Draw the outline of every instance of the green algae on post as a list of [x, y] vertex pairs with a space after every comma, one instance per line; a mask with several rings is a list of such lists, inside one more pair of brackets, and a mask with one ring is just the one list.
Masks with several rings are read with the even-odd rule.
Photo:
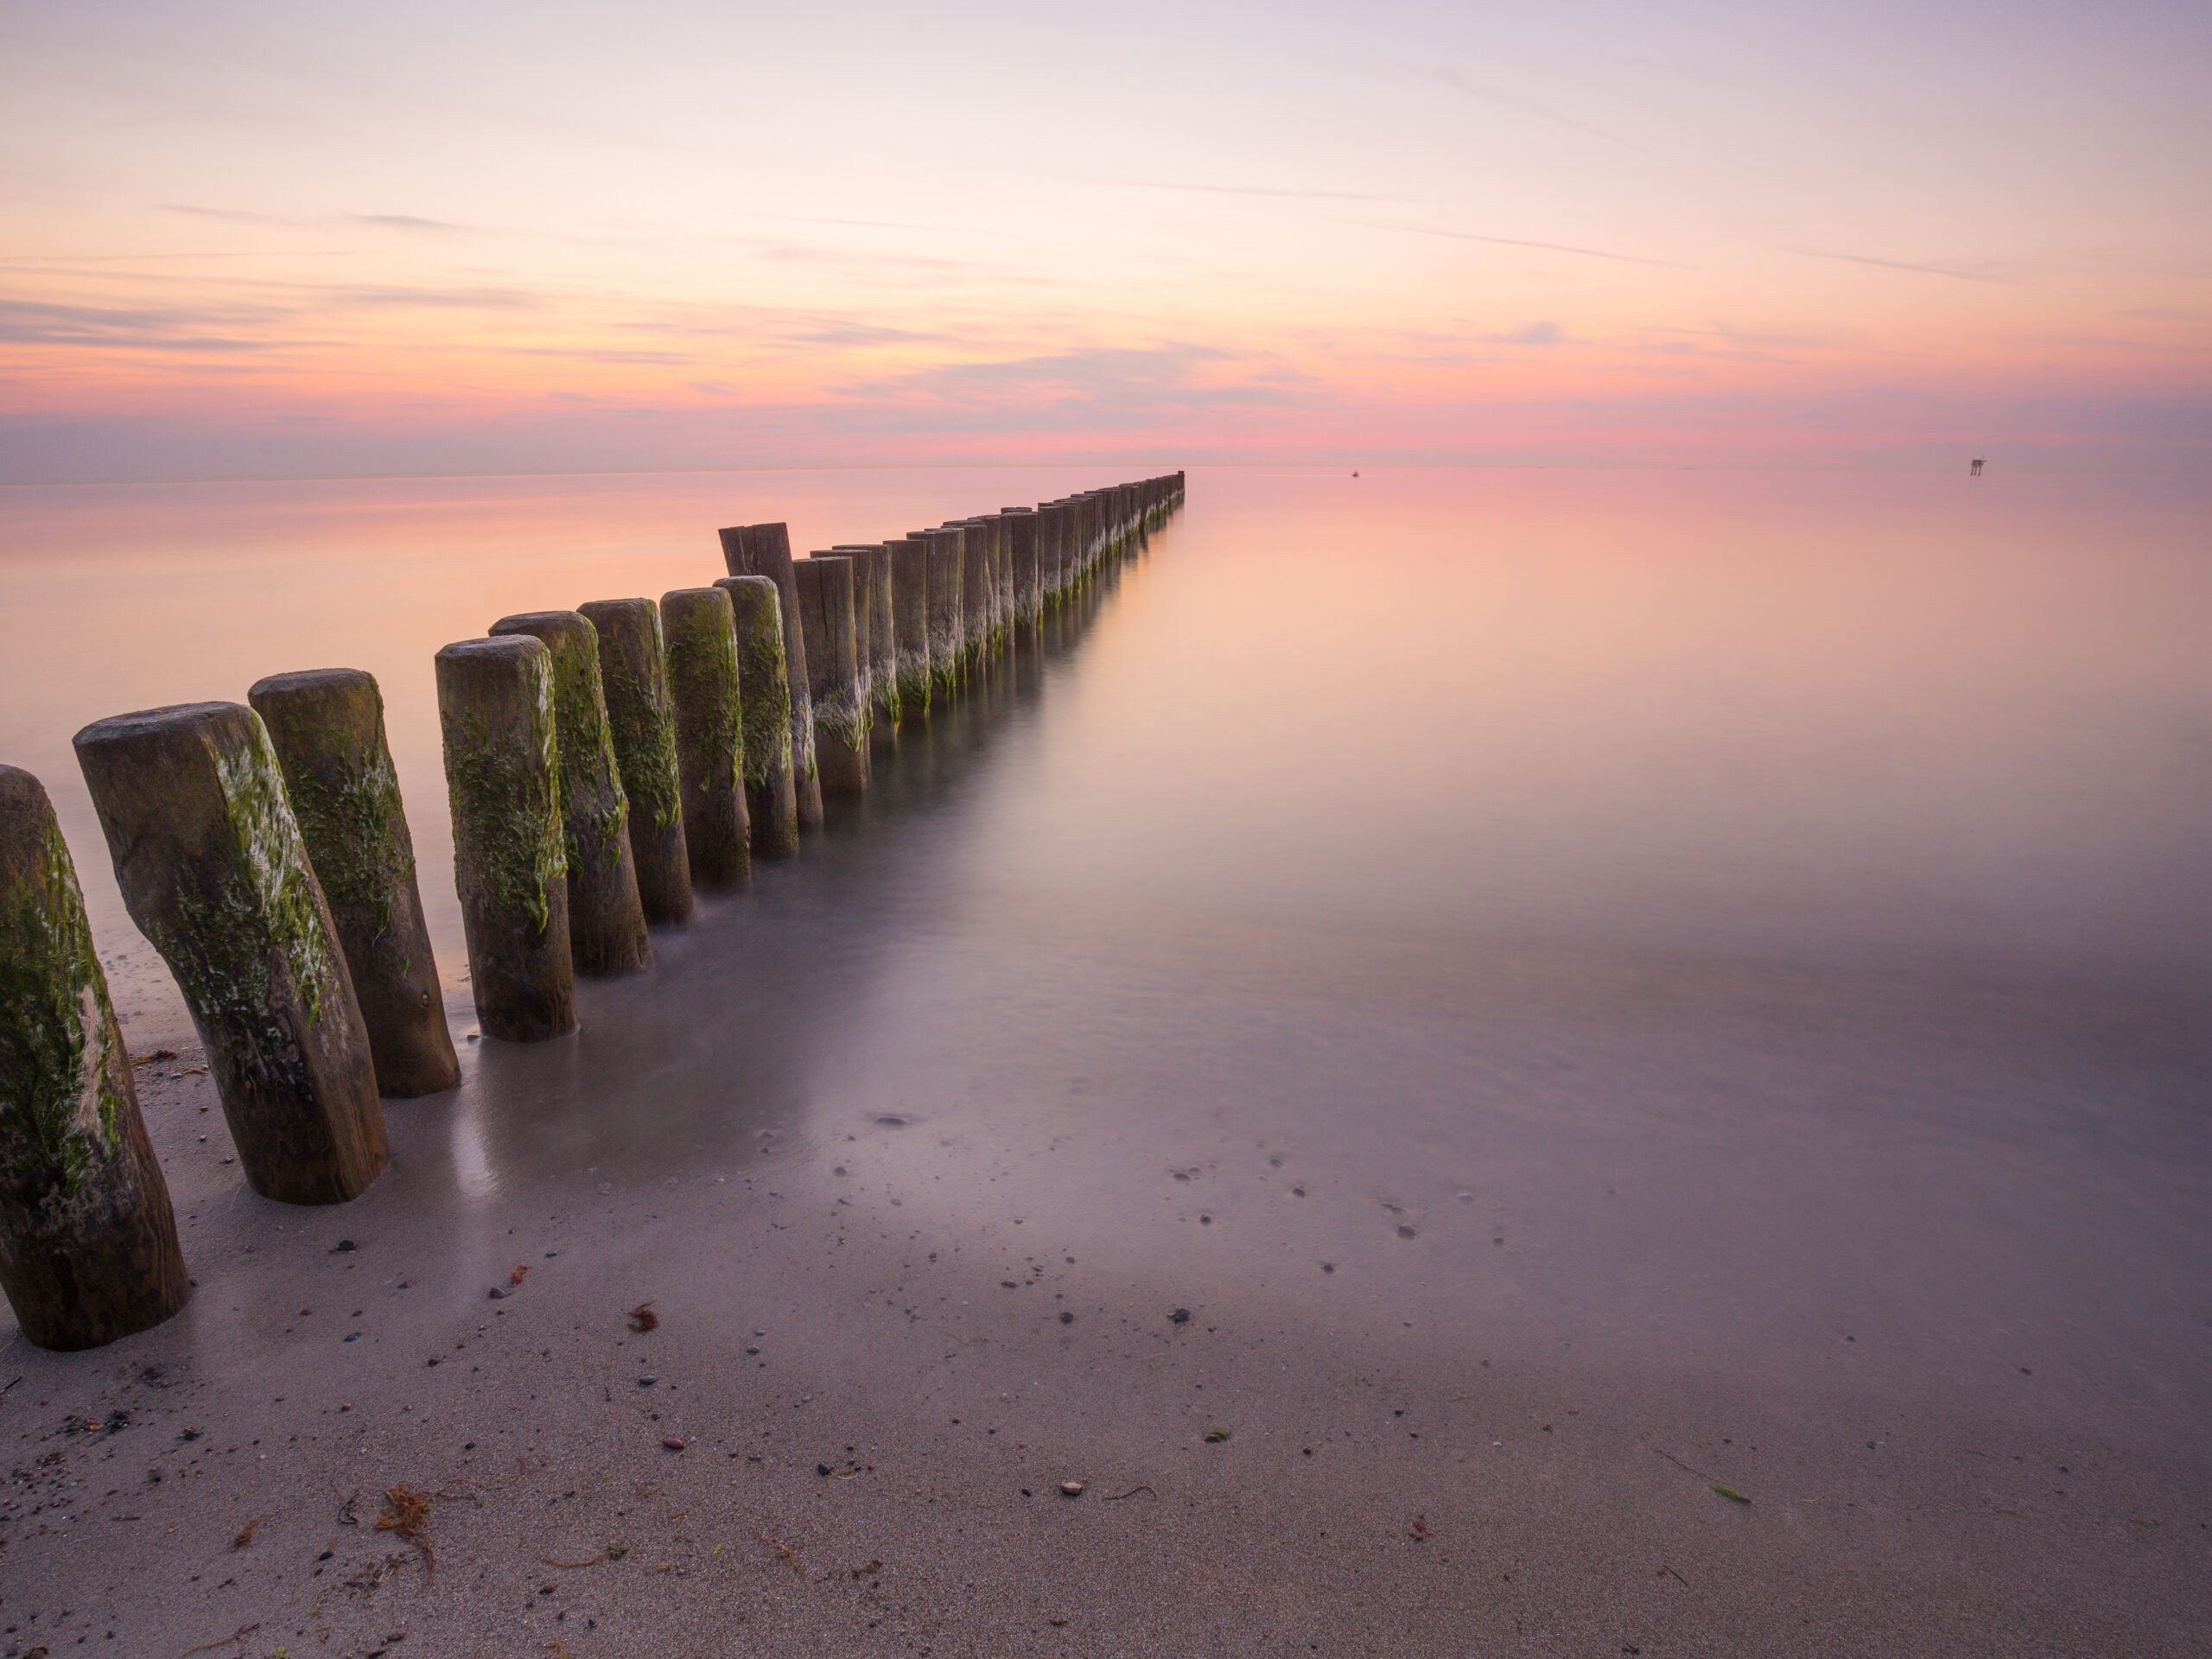
[[210, 702], [156, 709], [97, 721], [76, 734], [75, 748], [110, 848], [129, 914], [170, 967], [202, 1039], [249, 1185], [264, 1197], [302, 1205], [346, 1201], [367, 1187], [385, 1166], [389, 1154], [367, 1033], [324, 897], [309, 864], [262, 720], [245, 706]]
[[394, 1096], [416, 1096], [452, 1088], [460, 1076], [420, 895], [411, 839], [386, 741], [381, 697], [373, 677], [361, 671], [338, 669], [276, 675], [256, 683], [247, 696], [270, 735], [308, 860], [328, 905], [367, 1032], [380, 1093]]
[[749, 818], [746, 793], [743, 708], [734, 609], [728, 592], [712, 587], [671, 591], [661, 598], [686, 849], [694, 884], [717, 889], [742, 888], [750, 880]]
[[720, 578], [715, 584], [731, 601], [737, 645], [744, 734], [744, 775], [753, 855], [767, 860], [791, 857], [798, 851], [799, 823], [791, 719], [792, 708], [779, 589], [769, 577], [747, 575]]
[[929, 661], [935, 696], [948, 698], [959, 690], [966, 667], [963, 574], [963, 535], [959, 530], [939, 528], [915, 533], [926, 546]]
[[814, 719], [809, 694], [810, 675], [805, 641], [797, 624], [798, 594], [786, 524], [777, 522], [722, 528], [718, 533], [729, 576], [755, 575], [767, 578], [777, 587], [788, 683], [788, 721], [794, 793], [799, 824], [809, 829], [819, 829], [823, 822], [823, 807], [815, 747]]
[[550, 654], [537, 638], [522, 635], [450, 644], [436, 655], [436, 683], [454, 834], [455, 870], [476, 1010], [485, 1034], [509, 1041], [537, 1041], [575, 1029], [567, 875]]
[[0, 1283], [28, 1340], [44, 1348], [78, 1351], [157, 1325], [181, 1308], [192, 1294], [168, 1193], [140, 1116], [130, 1065], [89, 929], [75, 871], [43, 787], [30, 773], [0, 765]]
[[645, 597], [588, 602], [579, 608], [597, 631], [601, 677], [611, 739], [629, 810], [628, 831], [642, 910], [650, 925], [674, 925], [690, 919], [694, 908], [663, 619], [653, 601]]
[[910, 536], [887, 544], [893, 637], [893, 671], [899, 705], [899, 719], [908, 720], [928, 715], [931, 692], [927, 541]]
[[629, 809], [613, 752], [601, 678], [596, 629], [579, 613], [554, 611], [517, 614], [500, 619], [489, 631], [492, 637], [524, 635], [539, 639], [549, 653], [569, 891], [569, 924], [574, 972], [609, 977], [643, 970], [652, 960], [627, 828]]

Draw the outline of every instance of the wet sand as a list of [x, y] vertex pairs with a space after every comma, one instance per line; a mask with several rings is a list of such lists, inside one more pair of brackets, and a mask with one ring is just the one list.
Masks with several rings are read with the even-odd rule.
[[[530, 1049], [468, 1041], [455, 1094], [388, 1104], [393, 1167], [354, 1205], [302, 1211], [245, 1192], [198, 1058], [135, 945], [111, 956], [135, 1047], [178, 1050], [139, 1073], [199, 1294], [172, 1325], [91, 1355], [46, 1356], [0, 1330], [0, 1437], [14, 1479], [0, 1512], [0, 1651], [393, 1655], [2200, 1654], [2212, 1567], [2212, 1129], [2197, 887], [2164, 889], [2171, 936], [2142, 922], [2094, 817], [1961, 834], [1987, 883], [1914, 884], [1953, 867], [1942, 804], [1877, 793], [1868, 830], [1823, 794], [1811, 854], [1783, 833], [1751, 852], [1650, 799], [1632, 822], [1523, 772], [1435, 817], [1412, 769], [1401, 793], [1346, 810], [1327, 722], [1278, 722], [1247, 679], [1190, 671], [1178, 639], [1245, 582], [1228, 548], [1175, 530], [1101, 602], [1095, 625], [902, 752], [872, 813], [657, 943], [652, 975], [582, 987], [581, 1035]], [[1694, 842], [1724, 875], [1671, 913], [1624, 877], [1621, 851]], [[1598, 843], [1519, 861], [1499, 812], [1542, 798]], [[430, 1495], [419, 1546], [375, 1523], [394, 1487]], [[2195, 804], [2133, 842], [2187, 851]], [[2090, 749], [2166, 779], [2155, 747]], [[1923, 826], [1892, 887], [1884, 837]], [[1353, 820], [1376, 855], [1339, 860], [1333, 837]], [[1929, 724], [1929, 773], [1955, 756]]]

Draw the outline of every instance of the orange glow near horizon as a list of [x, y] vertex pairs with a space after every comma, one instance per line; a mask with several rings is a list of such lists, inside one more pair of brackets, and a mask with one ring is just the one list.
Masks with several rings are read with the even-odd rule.
[[2030, 466], [2202, 461], [2212, 415], [2212, 128], [2200, 90], [2212, 27], [2186, 10], [2123, 6], [2096, 29], [2049, 8], [1830, 16], [1692, 8], [1666, 23], [1600, 3], [1537, 16], [1397, 3], [1351, 22], [1330, 8], [1129, 10], [1080, 24], [1007, 7], [833, 6], [800, 19], [689, 7], [390, 8], [341, 26], [247, 0], [226, 6], [20, 7], [0, 29], [0, 480], [1081, 460], [1951, 464], [1983, 448]]

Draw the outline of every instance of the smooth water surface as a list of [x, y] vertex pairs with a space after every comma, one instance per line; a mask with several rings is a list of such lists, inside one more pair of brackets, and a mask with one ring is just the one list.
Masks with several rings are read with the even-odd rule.
[[[1267, 1287], [1330, 1330], [1329, 1294], [1357, 1279], [1364, 1310], [1753, 1376], [1824, 1376], [1879, 1341], [1893, 1390], [1993, 1388], [2030, 1370], [2202, 1451], [2212, 1325], [2212, 704], [2210, 490], [2164, 480], [1676, 473], [1195, 471], [1186, 508], [1073, 620], [960, 710], [906, 736], [868, 813], [658, 943], [652, 975], [585, 989], [583, 1036], [536, 1050], [471, 1044], [460, 1096], [391, 1109], [448, 1127], [455, 1203], [547, 1177], [658, 1179], [843, 1137], [888, 1114], [923, 1128], [895, 1143], [911, 1218], [955, 1236], [984, 1217], [1049, 1211], [1090, 1249], [1222, 1289]], [[716, 524], [783, 517], [802, 551], [1062, 493], [1117, 473], [1008, 470], [245, 485], [0, 492], [0, 758], [38, 772], [56, 797], [136, 1035], [177, 1030], [175, 994], [123, 917], [67, 744], [80, 724], [123, 709], [243, 692], [264, 672], [346, 664], [378, 674], [458, 1030], [469, 1031], [429, 658], [504, 613], [703, 583], [720, 573]]]

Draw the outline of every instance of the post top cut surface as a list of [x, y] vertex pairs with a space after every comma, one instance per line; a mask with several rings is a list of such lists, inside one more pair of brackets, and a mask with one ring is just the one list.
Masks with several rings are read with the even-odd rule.
[[589, 619], [576, 610], [549, 610], [539, 612], [512, 614], [500, 619], [493, 625], [489, 632], [492, 636], [533, 635], [542, 638], [550, 634], [573, 634], [582, 631], [593, 630]]
[[437, 654], [438, 659], [477, 660], [525, 658], [547, 652], [544, 644], [532, 634], [511, 633], [505, 635], [454, 642], [443, 647]]
[[106, 717], [86, 726], [73, 738], [73, 747], [80, 751], [111, 744], [125, 744], [150, 736], [213, 728], [236, 722], [240, 715], [251, 715], [251, 711], [244, 705], [228, 702], [213, 701], [166, 706]]
[[374, 677], [365, 671], [346, 668], [329, 668], [283, 672], [262, 677], [249, 689], [249, 702], [264, 696], [283, 696], [327, 690], [348, 690], [365, 687], [374, 689]]

